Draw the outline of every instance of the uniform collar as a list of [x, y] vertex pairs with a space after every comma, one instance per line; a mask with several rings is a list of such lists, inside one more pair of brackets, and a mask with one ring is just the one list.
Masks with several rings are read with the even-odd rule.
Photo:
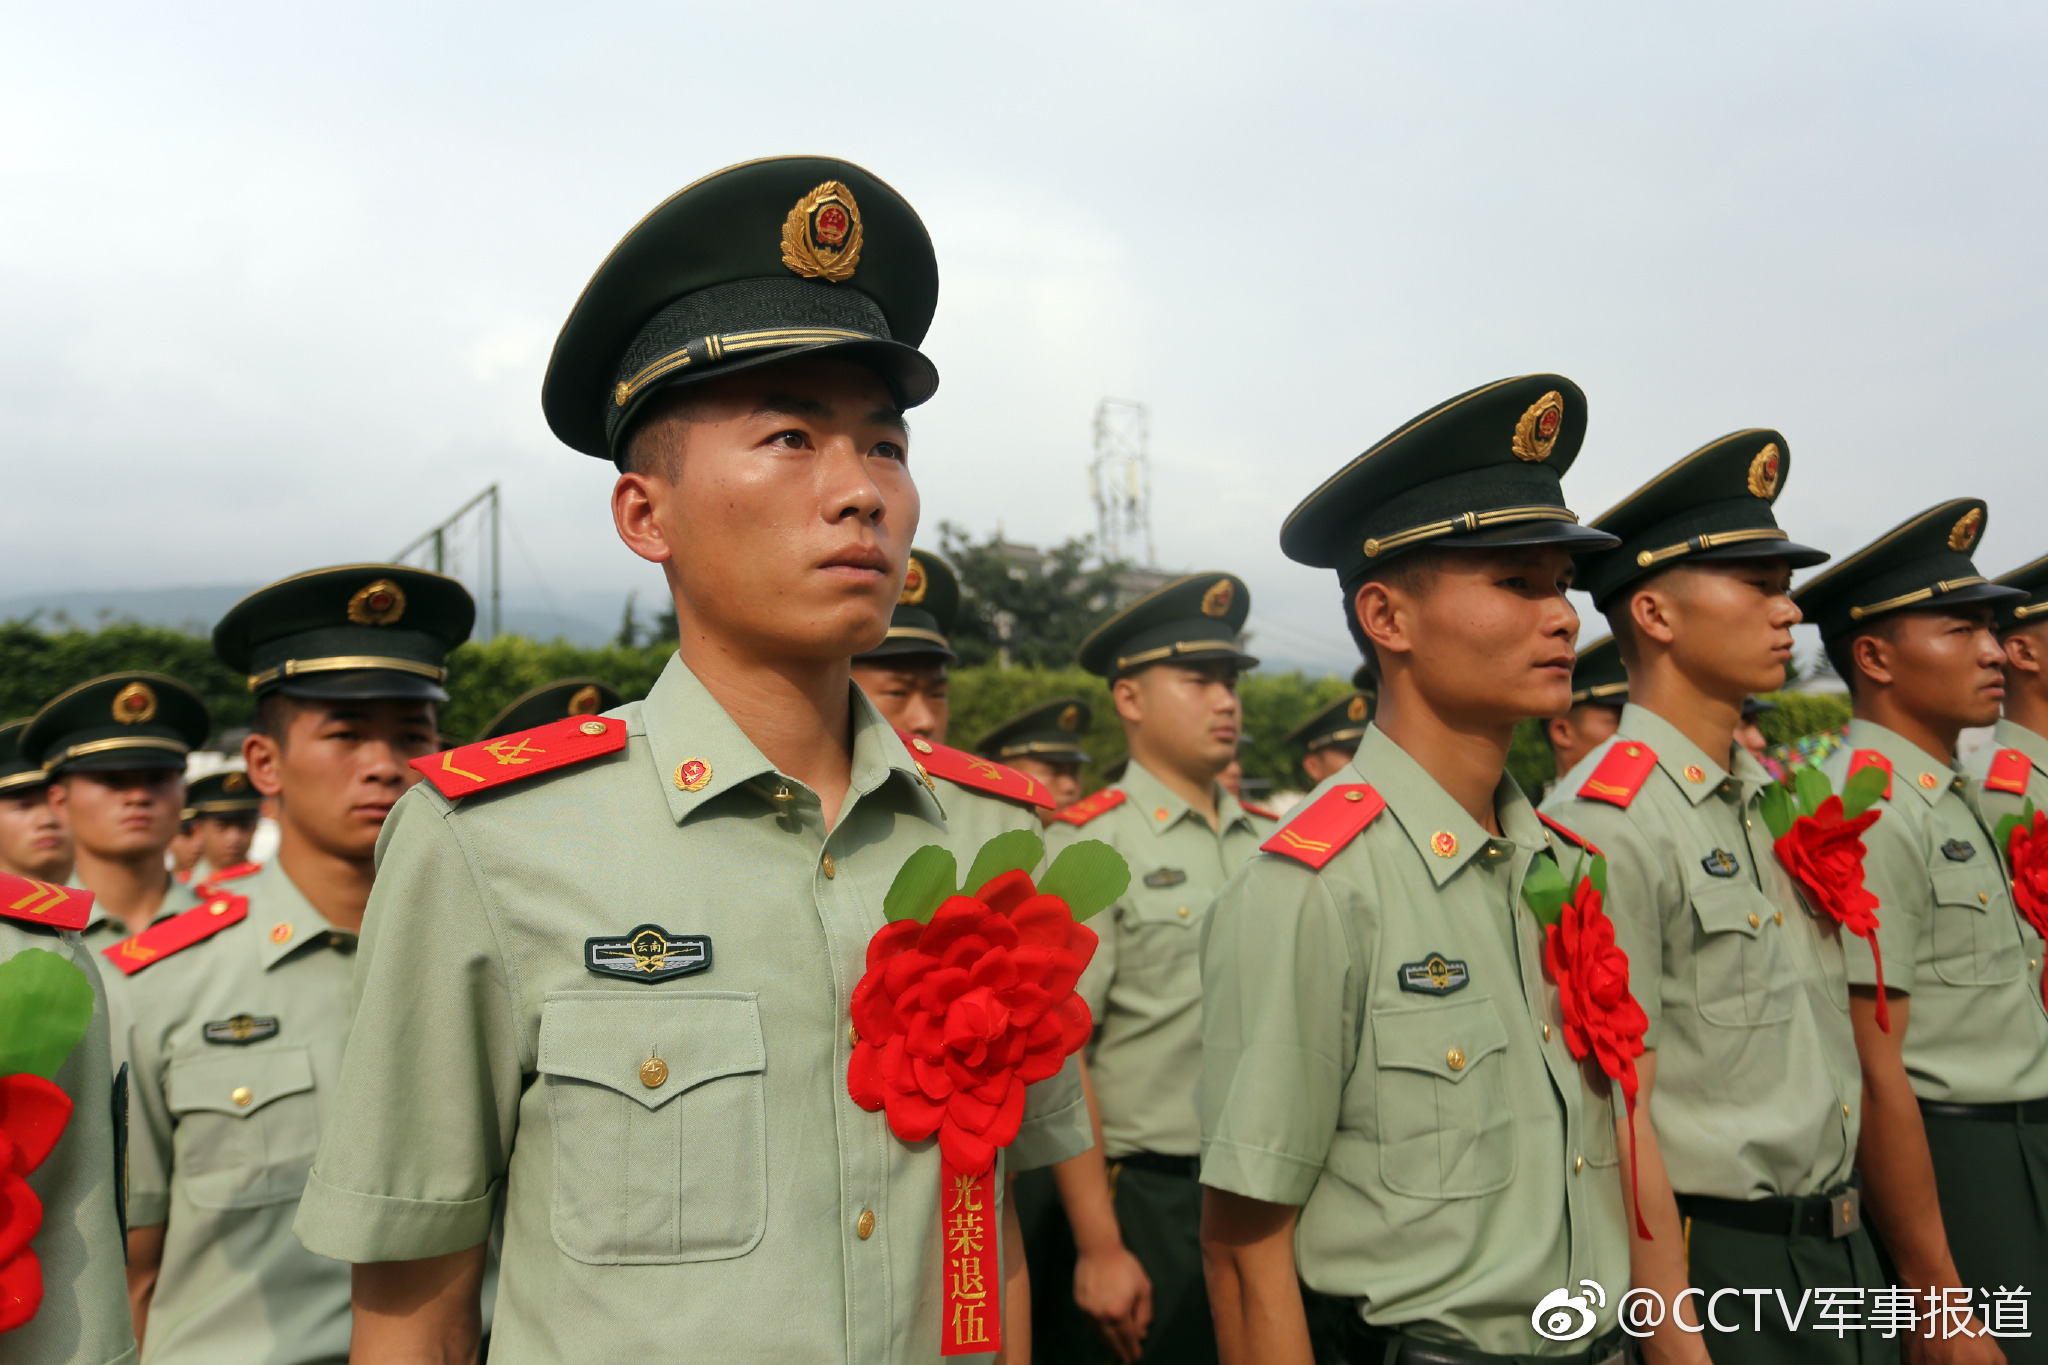
[[1674, 785], [1695, 808], [1732, 781], [1742, 786], [1745, 799], [1770, 778], [1757, 762], [1731, 740], [1730, 751], [1734, 771], [1704, 751], [1667, 720], [1637, 703], [1624, 705], [1618, 734], [1648, 746]]
[[[181, 883], [167, 869], [166, 874], [166, 891], [157, 913], [151, 920], [150, 927], [193, 908], [199, 903], [189, 884]], [[86, 933], [109, 921], [121, 927], [99, 897], [95, 896], [86, 926], [79, 932]], [[73, 879], [65, 884], [75, 889], [89, 890], [76, 880], [75, 872]], [[123, 937], [128, 936], [123, 926]]]
[[1897, 733], [1873, 721], [1855, 717], [1850, 723], [1846, 738], [1851, 749], [1870, 749], [1882, 754], [1893, 765], [1892, 799], [1896, 800], [1900, 789], [1911, 790], [1932, 807], [1950, 793], [1959, 791], [1963, 780], [1948, 760], [1937, 758]]
[[[1147, 827], [1155, 834], [1161, 834], [1179, 825], [1184, 818], [1193, 818], [1206, 828], [1206, 824], [1187, 802], [1136, 760], [1131, 759], [1125, 777], [1118, 785], [1141, 814]], [[1230, 793], [1219, 785], [1214, 788], [1219, 831], [1227, 831], [1240, 822], [1250, 826], [1250, 816]]]
[[222, 888], [221, 895], [245, 895], [250, 903], [250, 918], [261, 938], [258, 947], [258, 962], [266, 972], [285, 959], [315, 948], [331, 948], [353, 953], [359, 934], [333, 925], [310, 904], [274, 858], [257, 873]]
[[[677, 655], [673, 655], [628, 728], [646, 738], [673, 818], [679, 825], [698, 809], [749, 783], [753, 790], [740, 796], [765, 811], [774, 808], [767, 795], [790, 786]], [[853, 743], [850, 787], [859, 796], [866, 797], [894, 778], [908, 790], [915, 790], [930, 819], [943, 824], [939, 803], [922, 779], [920, 766], [864, 694], [851, 684]], [[705, 780], [694, 790], [686, 789], [691, 779], [701, 774]]]
[[1408, 752], [1371, 724], [1352, 760], [1352, 768], [1382, 796], [1439, 888], [1474, 859], [1491, 865], [1519, 848], [1532, 855], [1550, 847], [1545, 831], [1518, 785], [1504, 771], [1495, 789], [1494, 805], [1503, 833], [1499, 838], [1488, 834]]
[[2044, 773], [2048, 773], [2048, 737], [2002, 717], [1996, 724], [1994, 742], [1997, 747], [2014, 749], [2026, 754], [2034, 767]]

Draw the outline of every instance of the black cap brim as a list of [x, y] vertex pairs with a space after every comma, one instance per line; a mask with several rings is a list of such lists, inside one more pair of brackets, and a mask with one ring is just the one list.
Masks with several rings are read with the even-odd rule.
[[949, 648], [930, 641], [909, 637], [886, 639], [874, 649], [852, 657], [852, 663], [856, 665], [895, 662], [922, 657], [949, 664], [958, 662], [958, 655]]
[[[1433, 548], [1482, 550], [1534, 546], [1558, 546], [1575, 555], [1591, 553], [1620, 544], [1617, 537], [1574, 522], [1561, 520], [1539, 520], [1510, 524], [1442, 537], [1418, 543], [1413, 549]], [[1391, 561], [1398, 553], [1384, 558]]]
[[392, 670], [363, 669], [295, 675], [264, 691], [299, 699], [315, 701], [388, 700], [418, 700], [439, 703], [449, 700], [446, 691], [430, 678]]
[[1794, 569], [1813, 567], [1832, 559], [1831, 553], [1784, 539], [1741, 542], [1697, 551], [1672, 560], [1671, 565], [1678, 568], [1690, 563], [1713, 561], [1783, 559]]
[[1234, 663], [1240, 671], [1250, 671], [1259, 667], [1261, 661], [1256, 657], [1236, 650], [1202, 649], [1163, 657], [1148, 659], [1127, 668], [1117, 670], [1112, 677], [1132, 676], [1149, 668], [1162, 665], [1185, 666], [1209, 662], [1226, 661]]
[[61, 761], [49, 770], [52, 778], [71, 773], [157, 770], [182, 772], [186, 765], [185, 756], [162, 749], [138, 748], [100, 751]]

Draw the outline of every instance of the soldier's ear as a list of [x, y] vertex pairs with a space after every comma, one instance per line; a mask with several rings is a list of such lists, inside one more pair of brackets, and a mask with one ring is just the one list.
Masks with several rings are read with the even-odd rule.
[[2021, 629], [2009, 633], [2002, 642], [2006, 658], [2006, 667], [2016, 673], [2037, 675], [2043, 672], [2044, 664], [2048, 664], [2048, 649], [2044, 649], [2045, 640], [2035, 634], [2048, 635], [2048, 626], [2029, 629]]
[[1397, 589], [1379, 580], [1369, 580], [1359, 586], [1353, 597], [1353, 610], [1364, 640], [1371, 645], [1376, 661], [1383, 661], [1385, 654], [1404, 654], [1412, 652], [1413, 645], [1403, 611], [1404, 604], [1397, 599]]
[[1668, 646], [1675, 638], [1676, 632], [1672, 622], [1674, 598], [1656, 579], [1631, 589], [1626, 610], [1632, 645], [1646, 639]]

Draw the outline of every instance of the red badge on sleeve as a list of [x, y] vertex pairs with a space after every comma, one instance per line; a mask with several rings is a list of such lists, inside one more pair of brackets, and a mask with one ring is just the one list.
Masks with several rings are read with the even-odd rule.
[[1637, 741], [1617, 740], [1576, 793], [1582, 799], [1604, 801], [1626, 810], [1657, 763], [1657, 756], [1649, 746]]
[[1994, 756], [1984, 782], [1985, 789], [2020, 795], [2026, 793], [2032, 762], [2024, 752], [2016, 749], [2001, 749]]
[[1288, 823], [1261, 845], [1262, 851], [1285, 855], [1318, 870], [1325, 866], [1340, 850], [1368, 826], [1385, 807], [1385, 799], [1368, 783], [1336, 785], [1290, 819]]
[[94, 896], [93, 892], [0, 873], [0, 915], [23, 922], [43, 924], [62, 930], [81, 930], [86, 926]]

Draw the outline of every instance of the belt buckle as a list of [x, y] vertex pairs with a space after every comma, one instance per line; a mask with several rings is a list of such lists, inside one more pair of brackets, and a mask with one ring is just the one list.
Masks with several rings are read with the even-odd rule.
[[1835, 1239], [1845, 1238], [1860, 1228], [1860, 1190], [1852, 1187], [1844, 1192], [1830, 1198], [1830, 1236]]

